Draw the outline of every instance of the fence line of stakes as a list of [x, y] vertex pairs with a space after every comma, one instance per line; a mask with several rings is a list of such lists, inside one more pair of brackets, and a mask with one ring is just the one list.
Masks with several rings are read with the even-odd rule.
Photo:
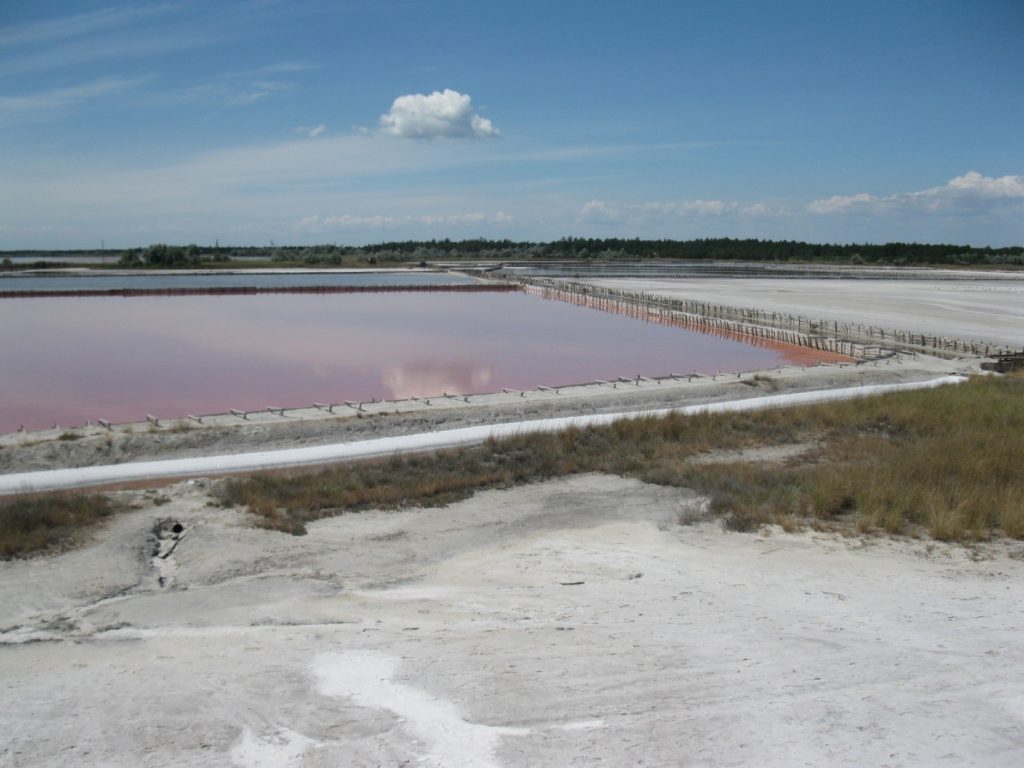
[[517, 276], [505, 279], [520, 284], [529, 293], [664, 324], [793, 344], [836, 353], [855, 358], [875, 358], [895, 350], [916, 351], [953, 355], [965, 354], [980, 357], [994, 357], [1019, 354], [1021, 350], [991, 343], [900, 329], [889, 329], [868, 324], [809, 318], [805, 316], [670, 297], [656, 294], [601, 287], [571, 281]]
[[[180, 418], [174, 417], [161, 419], [151, 414], [146, 414], [145, 423], [158, 427], [168, 427], [170, 421], [188, 421], [210, 427], [208, 420], [220, 416], [232, 416], [248, 421], [250, 416], [268, 413], [285, 418], [288, 411], [303, 411], [313, 409], [336, 415], [335, 409], [342, 405], [363, 413], [367, 404], [396, 404], [404, 402], [412, 402], [432, 405], [431, 399], [445, 399], [458, 402], [471, 403], [472, 394], [462, 395], [445, 393], [431, 398], [411, 396], [403, 399], [390, 401], [345, 401], [341, 403], [323, 403], [315, 402], [308, 406], [283, 407], [271, 406], [261, 409], [247, 410], [233, 409], [223, 412], [200, 415], [190, 414]], [[613, 380], [595, 379], [590, 382], [553, 387], [542, 385], [526, 390], [501, 389], [501, 393], [525, 397], [532, 392], [561, 395], [563, 390], [594, 385], [607, 386], [617, 390], [619, 383], [630, 384], [639, 387], [646, 383], [660, 386], [664, 380], [692, 382], [701, 379], [717, 380], [719, 376], [735, 374], [718, 371], [713, 374], [703, 374], [696, 371], [686, 374], [672, 372], [658, 378], [640, 375], [633, 377], [620, 376]], [[96, 418], [95, 424], [112, 431], [119, 426], [131, 426], [137, 422], [114, 423], [102, 418]], [[876, 367], [879, 363], [903, 363], [896, 354], [891, 357], [865, 361], [873, 363]], [[797, 366], [803, 368], [830, 365], [829, 363], [818, 363], [813, 366]], [[745, 372], [735, 373], [736, 379], [742, 379]], [[783, 366], [768, 370], [781, 371]], [[848, 364], [838, 363], [837, 367], [844, 367]]]

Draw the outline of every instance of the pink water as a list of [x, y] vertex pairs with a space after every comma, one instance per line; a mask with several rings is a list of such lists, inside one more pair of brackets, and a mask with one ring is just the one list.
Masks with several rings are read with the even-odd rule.
[[143, 420], [147, 413], [166, 418], [268, 407], [296, 407], [318, 402], [385, 399], [555, 386], [623, 376], [750, 370], [790, 362], [807, 362], [807, 350], [786, 347], [772, 349], [521, 294], [427, 294], [203, 296], [179, 297], [20, 299], [0, 302], [0, 431], [70, 426], [101, 418], [116, 422]]

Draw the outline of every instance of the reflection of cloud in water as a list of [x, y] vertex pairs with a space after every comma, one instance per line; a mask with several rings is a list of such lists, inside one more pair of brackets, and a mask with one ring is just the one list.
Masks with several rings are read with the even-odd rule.
[[463, 394], [482, 391], [491, 383], [494, 371], [492, 367], [463, 362], [414, 361], [407, 364], [395, 366], [385, 371], [381, 378], [381, 384], [389, 390], [391, 399], [401, 399], [439, 395], [444, 393]]

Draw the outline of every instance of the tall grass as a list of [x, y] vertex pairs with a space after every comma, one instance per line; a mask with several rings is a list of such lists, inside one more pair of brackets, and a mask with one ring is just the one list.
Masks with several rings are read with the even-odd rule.
[[[289, 474], [266, 474], [224, 481], [219, 492], [223, 503], [248, 507], [263, 527], [299, 534], [312, 519], [365, 509], [439, 506], [463, 499], [482, 489], [501, 488], [584, 472], [616, 473], [653, 483], [691, 488], [710, 497], [710, 508], [736, 530], [752, 530], [767, 522], [907, 533], [923, 532], [938, 539], [964, 541], [1000, 534], [1024, 539], [1024, 376], [982, 377], [963, 385], [816, 406], [749, 413], [639, 419], [554, 434], [526, 435], [435, 455], [402, 457]], [[65, 546], [87, 527], [117, 511], [107, 495], [51, 495], [0, 501], [0, 559]], [[703, 452], [799, 443], [815, 446], [813, 452], [783, 464], [748, 462], [709, 464], [691, 461]]]
[[[576, 473], [598, 471], [635, 477], [648, 482], [690, 488], [711, 496], [713, 508], [735, 529], [749, 529], [771, 521], [853, 526], [860, 530], [923, 531], [943, 540], [967, 540], [999, 533], [1024, 539], [1024, 377], [979, 378], [963, 385], [806, 407], [739, 414], [721, 414], [622, 421], [603, 427], [517, 437], [427, 457], [402, 457], [287, 476], [269, 475], [227, 481], [221, 493], [224, 503], [246, 505], [265, 527], [302, 534], [308, 521], [345, 511], [446, 504], [486, 488], [498, 488]], [[689, 459], [706, 451], [804, 442], [815, 444], [815, 455], [781, 465], [760, 463], [698, 464]]]

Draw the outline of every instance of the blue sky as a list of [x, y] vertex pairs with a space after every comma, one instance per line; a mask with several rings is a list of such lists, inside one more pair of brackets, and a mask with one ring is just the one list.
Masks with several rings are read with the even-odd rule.
[[790, 238], [832, 242], [905, 240], [1000, 245], [1024, 243], [1024, 3], [1015, 0], [828, 2], [477, 1], [265, 1], [108, 3], [4, 0], [0, 7], [0, 248], [123, 247], [154, 243], [356, 243], [411, 238], [551, 239], [566, 236]]

